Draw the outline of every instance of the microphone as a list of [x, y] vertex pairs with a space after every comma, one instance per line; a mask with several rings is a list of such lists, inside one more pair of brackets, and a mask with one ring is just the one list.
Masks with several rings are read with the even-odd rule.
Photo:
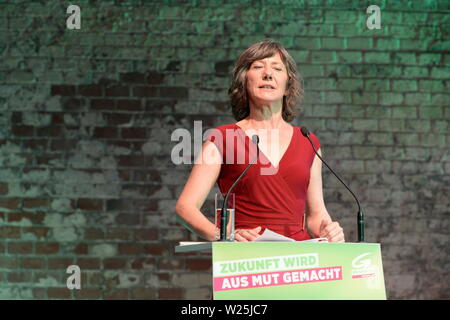
[[221, 210], [220, 226], [220, 241], [226, 241], [226, 237], [227, 229], [226, 227], [228, 223], [228, 217], [227, 204], [229, 196], [231, 192], [240, 180], [245, 174], [248, 170], [257, 160], [259, 156], [259, 136], [257, 135], [253, 135], [252, 137], [252, 141], [255, 145], [256, 143], [257, 150], [257, 154], [255, 158], [251, 161], [239, 176], [232, 185], [228, 191], [224, 199]]
[[310, 133], [307, 128], [302, 126], [301, 131], [302, 135], [308, 139], [315, 153], [319, 158], [326, 166], [336, 177], [345, 187], [352, 195], [356, 201], [358, 206], [357, 220], [358, 232], [358, 242], [364, 242], [365, 240], [364, 229], [365, 229], [364, 222], [364, 217], [362, 209], [359, 201], [355, 195], [350, 189], [341, 179], [328, 165], [322, 158], [318, 153], [314, 146], [314, 145], [309, 136], [311, 134]]

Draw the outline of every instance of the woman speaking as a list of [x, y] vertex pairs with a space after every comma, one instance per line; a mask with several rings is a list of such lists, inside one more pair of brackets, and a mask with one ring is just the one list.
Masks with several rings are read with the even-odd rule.
[[[254, 241], [266, 228], [298, 241], [319, 237], [327, 238], [331, 242], [344, 242], [344, 233], [338, 222], [333, 222], [324, 204], [322, 187], [321, 162], [314, 152], [308, 140], [302, 135], [299, 127], [290, 124], [296, 115], [296, 107], [302, 97], [303, 92], [293, 59], [282, 45], [270, 39], [266, 39], [251, 46], [242, 53], [237, 60], [233, 70], [233, 77], [229, 92], [233, 114], [237, 122], [217, 127], [204, 143], [199, 156], [202, 160], [196, 162], [177, 202], [176, 209], [178, 217], [184, 225], [202, 237], [211, 241], [215, 240], [216, 227], [200, 210], [210, 191], [216, 182], [223, 195], [228, 191], [237, 178], [252, 160], [250, 155], [242, 161], [239, 153], [252, 154], [252, 134], [257, 132], [259, 137], [257, 161], [249, 169], [232, 191], [235, 195], [235, 241]], [[312, 132], [311, 137], [316, 149], [321, 154], [319, 141]]]

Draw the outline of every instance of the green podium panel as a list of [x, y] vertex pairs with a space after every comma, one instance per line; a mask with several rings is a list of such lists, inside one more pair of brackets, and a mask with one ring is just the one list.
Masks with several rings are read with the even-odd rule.
[[306, 299], [334, 299], [386, 299], [386, 295], [383, 272], [380, 245], [367, 243], [312, 243], [290, 242], [211, 242], [213, 265], [213, 280], [214, 300], [245, 300], [266, 299], [270, 300], [281, 299], [289, 300]]

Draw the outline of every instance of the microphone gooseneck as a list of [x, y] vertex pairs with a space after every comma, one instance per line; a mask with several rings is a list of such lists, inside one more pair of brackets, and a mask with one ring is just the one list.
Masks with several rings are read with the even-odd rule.
[[301, 131], [302, 135], [308, 139], [315, 153], [319, 158], [334, 175], [345, 187], [352, 195], [356, 201], [358, 206], [357, 220], [358, 232], [358, 242], [363, 242], [365, 241], [365, 237], [364, 230], [365, 229], [364, 222], [364, 215], [359, 201], [355, 195], [350, 189], [342, 180], [328, 165], [322, 158], [318, 153], [312, 141], [309, 136], [310, 135], [309, 130], [305, 127], [301, 127]]
[[245, 174], [248, 170], [257, 160], [259, 156], [259, 136], [257, 135], [253, 135], [252, 137], [252, 141], [255, 145], [256, 143], [257, 153], [255, 157], [247, 166], [231, 186], [226, 195], [223, 202], [221, 210], [220, 225], [220, 241], [227, 241], [227, 236], [226, 238], [227, 230], [227, 226], [229, 218], [227, 208], [227, 204], [229, 196], [234, 188], [240, 180]]

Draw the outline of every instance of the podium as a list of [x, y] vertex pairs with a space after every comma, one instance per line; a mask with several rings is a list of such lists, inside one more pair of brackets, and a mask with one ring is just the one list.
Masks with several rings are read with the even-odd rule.
[[380, 245], [375, 243], [343, 243], [259, 242], [200, 242], [195, 243], [186, 243], [175, 248], [175, 253], [201, 251], [206, 250], [212, 252], [213, 274], [212, 273], [213, 295], [214, 300], [317, 300], [337, 300], [346, 299], [355, 300], [359, 299], [370, 300], [386, 299], [386, 295], [382, 263]]

